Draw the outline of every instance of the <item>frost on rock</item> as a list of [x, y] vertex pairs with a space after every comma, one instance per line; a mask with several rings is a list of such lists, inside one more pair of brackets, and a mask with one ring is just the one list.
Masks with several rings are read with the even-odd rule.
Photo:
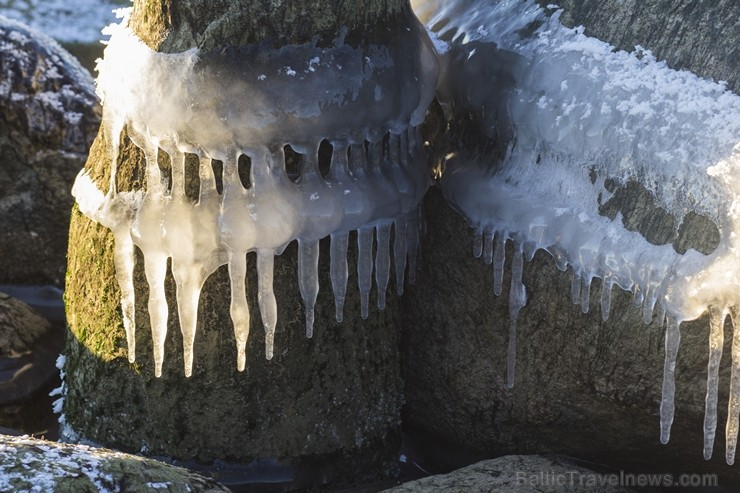
[[[629, 54], [583, 34], [583, 28], [569, 29], [558, 22], [560, 10], [549, 16], [533, 1], [504, 1], [498, 2], [417, 2], [417, 13], [436, 34], [436, 45], [442, 57], [439, 96], [444, 109], [471, 113], [485, 133], [506, 147], [502, 160], [471, 155], [462, 151], [448, 157], [442, 181], [444, 195], [475, 229], [474, 254], [493, 264], [494, 292], [500, 295], [506, 242], [512, 241], [515, 254], [510, 295], [509, 385], [513, 384], [516, 317], [527, 300], [521, 281], [521, 256], [530, 259], [539, 248], [552, 254], [560, 270], [573, 270], [572, 300], [588, 312], [591, 282], [596, 276], [602, 280], [601, 314], [608, 318], [612, 285], [632, 292], [646, 322], [666, 323], [664, 383], [661, 404], [661, 441], [668, 442], [674, 407], [674, 371], [682, 321], [696, 318], [709, 309], [711, 322], [710, 353], [705, 429], [705, 457], [711, 457], [716, 426], [717, 374], [722, 347], [722, 329], [727, 313], [738, 329], [737, 311], [740, 304], [740, 207], [740, 98], [721, 84], [702, 79], [689, 72], [672, 70], [641, 47]], [[679, 225], [690, 211], [704, 216], [716, 224], [720, 235], [719, 247], [707, 255], [691, 250], [679, 255], [670, 245], [657, 245], [599, 214], [599, 205], [611, 196], [606, 180], [623, 184], [634, 180], [646, 188]], [[733, 365], [727, 431], [727, 463], [733, 463], [740, 410], [740, 344], [733, 344]]]
[[[331, 235], [331, 281], [336, 301], [336, 318], [341, 321], [348, 274], [346, 255], [349, 231], [358, 230], [360, 292], [363, 298], [362, 314], [365, 318], [374, 265], [381, 309], [390, 269], [390, 233], [393, 228], [397, 289], [401, 293], [407, 256], [411, 265], [418, 242], [418, 205], [430, 182], [418, 128], [433, 96], [437, 75], [437, 61], [425, 30], [415, 23], [391, 45], [370, 45], [361, 49], [337, 41], [333, 47], [321, 48], [312, 43], [278, 48], [250, 45], [203, 53], [193, 50], [174, 55], [153, 52], [128, 29], [126, 17], [121, 24], [106, 28], [111, 37], [98, 68], [97, 90], [103, 102], [103, 119], [112, 154], [109, 190], [102, 192], [83, 169], [72, 190], [83, 214], [111, 229], [115, 237], [115, 263], [131, 362], [134, 358], [134, 246], [142, 250], [149, 289], [148, 309], [151, 322], [156, 376], [161, 376], [168, 315], [164, 286], [168, 258], [176, 285], [178, 311], [184, 346], [185, 374], [190, 376], [200, 291], [206, 279], [221, 265], [227, 265], [231, 283], [231, 315], [237, 347], [237, 367], [244, 370], [250, 318], [245, 292], [246, 252], [257, 253], [259, 308], [264, 322], [266, 358], [271, 358], [278, 311], [272, 285], [274, 256], [297, 239], [299, 284], [306, 312], [306, 335], [311, 338], [318, 287], [318, 241]], [[124, 126], [131, 141], [143, 151], [146, 161], [146, 189], [123, 193], [117, 189], [116, 174], [120, 136]], [[185, 195], [186, 159], [197, 158], [200, 188], [196, 201]], [[332, 154], [328, 174], [320, 171], [318, 151], [323, 140], [331, 144]], [[296, 180], [286, 172], [286, 151], [299, 157], [302, 171]], [[156, 160], [164, 152], [171, 162], [171, 179], [165, 181]], [[249, 183], [245, 188], [238, 170], [245, 160], [249, 165]], [[220, 162], [222, 190], [218, 189], [214, 161]], [[372, 260], [373, 236], [378, 240], [377, 256]]]

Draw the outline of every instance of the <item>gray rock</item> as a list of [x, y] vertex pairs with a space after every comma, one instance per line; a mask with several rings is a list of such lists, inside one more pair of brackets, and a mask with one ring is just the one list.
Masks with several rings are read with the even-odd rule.
[[32, 350], [35, 344], [49, 329], [49, 323], [26, 304], [9, 296], [4, 293], [0, 292], [0, 357], [9, 357], [18, 356]]
[[447, 474], [436, 475], [405, 483], [400, 486], [386, 490], [389, 493], [440, 492], [451, 493], [496, 493], [500, 492], [535, 493], [558, 493], [564, 491], [575, 493], [630, 493], [638, 491], [625, 485], [637, 485], [639, 481], [647, 481], [647, 475], [644, 480], [637, 476], [622, 476], [618, 473], [598, 472], [579, 466], [565, 458], [521, 455], [510, 455], [476, 463]]
[[[709, 2], [698, 0], [636, 0], [614, 1], [592, 0], [565, 0], [554, 3], [565, 10], [560, 20], [569, 27], [584, 25], [586, 35], [599, 38], [623, 50], [633, 51], [637, 44], [651, 50], [658, 60], [666, 60], [672, 68], [689, 70], [703, 77], [727, 82], [729, 88], [735, 92], [740, 91], [740, 47], [737, 42], [737, 34], [740, 30], [740, 3], [734, 0], [720, 0]], [[544, 6], [553, 3], [545, 0], [538, 0]]]
[[[718, 439], [711, 462], [701, 459], [708, 345], [707, 318], [684, 323], [677, 367], [676, 415], [669, 445], [659, 444], [659, 413], [664, 352], [663, 329], [654, 321], [646, 327], [629, 294], [615, 287], [612, 293], [611, 317], [602, 323], [598, 307], [600, 282], [591, 287], [591, 311], [585, 315], [570, 301], [570, 272], [559, 272], [550, 256], [540, 251], [525, 267], [524, 280], [529, 297], [520, 314], [515, 388], [508, 390], [505, 385], [508, 314], [508, 277], [501, 297], [493, 297], [491, 269], [472, 257], [472, 235], [464, 220], [445, 204], [437, 191], [427, 196], [427, 233], [423, 245], [425, 256], [416, 286], [404, 298], [404, 376], [406, 383], [405, 417], [416, 438], [426, 441], [426, 450], [453, 450], [435, 459], [448, 467], [462, 465], [456, 457], [462, 455], [484, 458], [513, 451], [562, 453], [627, 468], [661, 467], [671, 470], [718, 472], [723, 481], [736, 484], [740, 479], [740, 472], [724, 464], [723, 441]], [[738, 79], [737, 48], [738, 2], [669, 2], [563, 1], [565, 22], [585, 24], [586, 32], [628, 49], [639, 43], [675, 66], [736, 83]], [[679, 253], [690, 247], [707, 254], [717, 246], [717, 227], [701, 216], [688, 214], [681, 225], [657, 206], [640, 184], [619, 183], [610, 202], [603, 205], [602, 214], [616, 218], [619, 211], [624, 227], [640, 232], [653, 243], [671, 243]], [[726, 356], [721, 366], [719, 424], [725, 421], [730, 361]], [[723, 350], [730, 354], [729, 336]], [[449, 241], [469, 236], [471, 241]]]
[[[560, 453], [627, 468], [646, 465], [721, 473], [725, 480], [739, 480], [738, 470], [726, 466], [720, 439], [715, 446], [715, 455], [710, 463], [701, 458], [708, 341], [707, 318], [681, 324], [682, 339], [676, 370], [676, 415], [669, 445], [659, 444], [659, 413], [663, 364], [663, 329], [655, 322], [645, 326], [629, 292], [613, 288], [610, 320], [603, 323], [599, 309], [600, 283], [595, 280], [591, 290], [591, 310], [585, 316], [570, 298], [571, 273], [558, 271], [551, 256], [541, 251], [523, 269], [528, 302], [519, 315], [516, 378], [513, 390], [505, 386], [508, 315], [509, 261], [505, 266], [504, 291], [500, 297], [494, 297], [491, 268], [472, 256], [472, 232], [462, 217], [446, 205], [439, 191], [433, 190], [426, 198], [427, 230], [423, 245], [424, 256], [415, 286], [402, 297], [404, 328], [403, 372], [406, 385], [405, 417], [416, 439], [425, 439], [427, 454], [437, 449], [449, 451], [434, 460], [445, 467], [462, 467], [459, 456], [483, 458], [515, 451], [522, 453]], [[723, 359], [719, 402], [727, 402], [730, 359]], [[719, 423], [724, 422], [726, 408], [719, 408]], [[725, 355], [730, 353], [730, 337], [726, 338]]]
[[[137, 363], [128, 363], [125, 336], [120, 315], [120, 295], [113, 271], [113, 236], [75, 210], [71, 221], [66, 303], [70, 334], [67, 350], [65, 419], [78, 434], [108, 446], [207, 462], [217, 459], [243, 464], [258, 459], [274, 459], [294, 471], [292, 486], [353, 481], [395, 473], [402, 398], [399, 349], [400, 331], [397, 301], [390, 299], [383, 313], [373, 307], [367, 320], [361, 319], [356, 270], [356, 236], [350, 235], [349, 280], [343, 324], [336, 323], [329, 274], [328, 239], [321, 243], [319, 293], [313, 339], [305, 338], [304, 311], [296, 277], [297, 251], [294, 241], [275, 261], [274, 289], [279, 310], [273, 360], [265, 360], [264, 332], [258, 309], [255, 254], [248, 254], [247, 298], [252, 316], [245, 372], [236, 371], [236, 353], [230, 311], [230, 287], [225, 265], [206, 281], [200, 300], [198, 328], [195, 338], [193, 376], [183, 376], [182, 344], [172, 278], [168, 276], [169, 321], [162, 378], [155, 378], [147, 303], [148, 288], [139, 254], [135, 274]], [[134, 28], [155, 48], [162, 33], [169, 35], [166, 48], [192, 46], [188, 34], [198, 37], [197, 47], [243, 42], [241, 30], [233, 31], [236, 21], [223, 3], [192, 1], [172, 3], [172, 17], [156, 12], [160, 5], [151, 4], [152, 11], [133, 11]], [[119, 190], [142, 188], [144, 160], [142, 152], [124, 137], [117, 169]], [[106, 133], [101, 131], [93, 144], [86, 167], [99, 189], [106, 188], [111, 163]], [[327, 5], [342, 6], [343, 16], [355, 15], [355, 4], [335, 1], [324, 3], [300, 3], [306, 10], [327, 12]], [[268, 10], [277, 17], [288, 8], [267, 10], [257, 2], [240, 2], [239, 16]], [[197, 189], [197, 176], [186, 173], [186, 190]], [[406, 22], [389, 7], [384, 21]], [[379, 8], [399, 2], [370, 2]], [[325, 22], [306, 13], [306, 22]], [[363, 32], [346, 34], [359, 40]], [[379, 32], [385, 32], [386, 24], [377, 24]], [[170, 30], [166, 29], [171, 21], [178, 24]], [[286, 37], [297, 36], [288, 28]], [[316, 27], [301, 24], [301, 30]]]
[[51, 442], [31, 438], [0, 435], [0, 490], [19, 492], [42, 491], [50, 493], [97, 493], [103, 491], [194, 493], [207, 493], [227, 492], [231, 491], [213, 480], [184, 469], [149, 459], [101, 448]]
[[90, 74], [54, 41], [17, 22], [0, 17], [0, 259], [0, 283], [45, 284], [61, 285], [64, 279], [67, 232], [72, 199], [70, 191], [74, 178], [81, 168], [100, 121], [98, 106]]
[[[54, 363], [63, 346], [64, 332], [58, 327], [53, 327], [34, 310], [24, 303], [0, 292], [0, 405], [24, 401], [46, 386], [59, 373]], [[15, 406], [1, 410], [0, 414], [8, 415]]]

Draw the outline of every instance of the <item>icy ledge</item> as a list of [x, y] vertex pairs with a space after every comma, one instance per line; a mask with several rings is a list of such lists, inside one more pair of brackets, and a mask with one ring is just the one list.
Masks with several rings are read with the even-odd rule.
[[[394, 45], [353, 48], [338, 38], [332, 48], [319, 48], [313, 43], [272, 49], [268, 46], [242, 46], [206, 53], [163, 54], [152, 51], [129, 30], [126, 17], [120, 24], [106, 28], [111, 37], [98, 68], [97, 91], [103, 102], [104, 130], [111, 145], [109, 189], [104, 193], [83, 169], [72, 190], [82, 213], [112, 230], [115, 237], [115, 261], [130, 361], [135, 359], [134, 245], [142, 251], [149, 290], [148, 310], [151, 323], [156, 376], [161, 376], [168, 315], [164, 284], [169, 257], [176, 286], [177, 304], [184, 349], [185, 375], [191, 376], [199, 296], [204, 282], [219, 266], [228, 265], [231, 287], [231, 312], [237, 348], [237, 368], [244, 370], [250, 318], [245, 291], [247, 251], [257, 253], [259, 308], [265, 328], [265, 355], [272, 358], [278, 306], [272, 289], [274, 257], [292, 240], [298, 240], [298, 280], [305, 308], [306, 335], [311, 338], [318, 290], [318, 242], [331, 235], [331, 280], [336, 303], [336, 319], [341, 322], [348, 275], [347, 254], [349, 231], [358, 230], [358, 272], [362, 316], [367, 318], [373, 268], [378, 289], [378, 305], [382, 310], [390, 274], [392, 228], [397, 292], [402, 293], [407, 258], [412, 276], [418, 242], [418, 205], [430, 182], [418, 129], [433, 94], [439, 68], [426, 31], [416, 23], [399, 35]], [[144, 152], [146, 190], [119, 191], [116, 180], [119, 144], [124, 126], [131, 141]], [[286, 150], [290, 146], [302, 165], [299, 178], [286, 173]], [[319, 147], [324, 140], [333, 147], [328, 173], [320, 172]], [[186, 183], [197, 176], [199, 186], [197, 200], [186, 196]], [[165, 179], [158, 163], [165, 154], [171, 164], [171, 180]], [[245, 162], [249, 167], [249, 183], [243, 183], [239, 171]], [[374, 235], [377, 242], [376, 256], [372, 257]], [[187, 176], [194, 160], [198, 170]]]
[[[668, 443], [674, 412], [674, 372], [682, 322], [710, 311], [710, 353], [707, 388], [704, 456], [711, 458], [717, 419], [717, 377], [722, 348], [724, 319], [729, 314], [735, 327], [740, 327], [740, 113], [740, 98], [721, 85], [668, 67], [639, 46], [635, 53], [617, 52], [607, 44], [584, 35], [582, 29], [568, 29], [558, 22], [559, 10], [549, 17], [532, 1], [503, 1], [491, 5], [487, 2], [417, 2], [416, 11], [437, 34], [436, 44], [443, 57], [440, 96], [447, 109], [474, 114], [483, 131], [508, 143], [503, 161], [462, 151], [448, 156], [442, 182], [445, 197], [465, 216], [476, 231], [474, 254], [493, 264], [494, 292], [501, 295], [506, 241], [513, 242], [507, 384], [513, 386], [517, 316], [527, 300], [522, 280], [523, 258], [530, 259], [539, 248], [552, 254], [561, 270], [573, 269], [572, 300], [588, 312], [592, 278], [602, 278], [601, 314], [608, 318], [612, 285], [632, 292], [647, 324], [655, 318], [666, 325], [664, 378], [661, 406], [661, 442]], [[690, 210], [715, 222], [720, 234], [720, 245], [708, 256], [691, 250], [681, 256], [669, 245], [657, 246], [599, 214], [598, 206], [611, 196], [604, 184], [606, 178], [622, 184], [634, 179], [647, 189], [679, 225]], [[740, 402], [740, 330], [735, 330], [727, 432], [726, 462], [734, 463]]]

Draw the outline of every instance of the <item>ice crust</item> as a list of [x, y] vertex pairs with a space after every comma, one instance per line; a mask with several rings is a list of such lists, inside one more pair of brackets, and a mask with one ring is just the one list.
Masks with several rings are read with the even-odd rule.
[[[353, 48], [338, 38], [333, 47], [323, 48], [310, 43], [273, 49], [266, 45], [234, 47], [205, 54], [194, 50], [176, 54], [161, 54], [151, 50], [128, 29], [127, 18], [105, 30], [111, 36], [98, 67], [97, 91], [103, 102], [103, 123], [111, 149], [110, 188], [103, 193], [83, 169], [72, 190], [82, 213], [112, 230], [115, 237], [115, 268], [122, 295], [122, 311], [131, 362], [135, 359], [134, 248], [141, 249], [149, 289], [148, 310], [151, 323], [156, 376], [161, 376], [168, 316], [164, 285], [168, 258], [176, 285], [177, 308], [183, 337], [185, 374], [191, 376], [199, 296], [205, 280], [219, 267], [227, 264], [231, 285], [231, 313], [237, 349], [237, 368], [244, 371], [250, 319], [246, 296], [246, 253], [257, 252], [258, 302], [265, 330], [265, 355], [271, 359], [277, 320], [277, 302], [272, 286], [274, 256], [295, 239], [298, 243], [298, 281], [306, 312], [306, 335], [311, 338], [318, 290], [318, 241], [331, 235], [331, 280], [336, 302], [336, 319], [342, 320], [348, 273], [347, 254], [349, 231], [358, 230], [358, 269], [363, 318], [368, 316], [372, 271], [375, 266], [379, 308], [383, 309], [390, 268], [390, 233], [393, 228], [397, 291], [402, 293], [407, 256], [411, 269], [418, 242], [418, 205], [430, 183], [419, 128], [436, 87], [438, 64], [428, 35], [418, 22], [402, 33], [393, 44]], [[119, 191], [115, 180], [121, 132], [125, 128], [131, 141], [144, 152], [146, 163], [146, 190]], [[196, 202], [185, 195], [185, 161], [189, 153], [198, 157], [200, 189]], [[287, 144], [300, 155], [301, 175], [294, 182], [285, 169]], [[322, 141], [331, 143], [333, 151], [329, 173], [323, 177], [319, 169], [318, 149]], [[239, 158], [245, 156], [250, 160], [249, 187], [243, 186], [239, 174]], [[164, 152], [171, 162], [171, 180], [164, 180], [157, 159]], [[222, 191], [218, 191], [213, 159], [222, 162]], [[372, 258], [373, 238], [377, 238], [377, 257]]]
[[[532, 1], [464, 2], [449, 1], [416, 2], [415, 9], [431, 30], [442, 61], [439, 95], [445, 110], [471, 113], [488, 136], [503, 143], [506, 150], [503, 160], [462, 151], [449, 156], [442, 178], [444, 196], [466, 217], [475, 231], [474, 254], [493, 264], [495, 294], [501, 294], [506, 240], [514, 243], [507, 384], [513, 385], [517, 315], [527, 299], [521, 280], [521, 251], [529, 260], [539, 248], [551, 253], [561, 271], [571, 267], [573, 301], [588, 312], [592, 279], [602, 279], [601, 315], [608, 319], [612, 285], [632, 292], [646, 322], [666, 323], [664, 382], [661, 403], [661, 441], [668, 442], [674, 411], [674, 375], [681, 323], [710, 310], [711, 328], [705, 433], [705, 458], [711, 458], [716, 425], [717, 373], [722, 347], [722, 329], [727, 313], [734, 317], [740, 301], [740, 211], [738, 207], [740, 152], [740, 98], [722, 84], [702, 79], [689, 72], [672, 70], [638, 45], [633, 53], [615, 50], [612, 46], [584, 35], [584, 28], [568, 29], [559, 22], [560, 10], [548, 13]], [[669, 245], [653, 245], [640, 235], [599, 214], [599, 206], [611, 196], [604, 183], [607, 179], [624, 184], [633, 179], [643, 185], [679, 225], [690, 210], [706, 216], [717, 225], [722, 240], [709, 256], [690, 250], [681, 256]], [[733, 347], [733, 368], [727, 428], [727, 462], [732, 464], [737, 439], [740, 390], [740, 345]]]

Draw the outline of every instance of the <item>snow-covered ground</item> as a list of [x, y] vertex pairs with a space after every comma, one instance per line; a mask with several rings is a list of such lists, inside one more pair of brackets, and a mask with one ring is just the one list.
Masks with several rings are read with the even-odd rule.
[[93, 43], [102, 38], [101, 29], [116, 20], [113, 9], [124, 7], [130, 4], [130, 0], [0, 0], [0, 14], [27, 24], [39, 31], [61, 42], [88, 43]]

